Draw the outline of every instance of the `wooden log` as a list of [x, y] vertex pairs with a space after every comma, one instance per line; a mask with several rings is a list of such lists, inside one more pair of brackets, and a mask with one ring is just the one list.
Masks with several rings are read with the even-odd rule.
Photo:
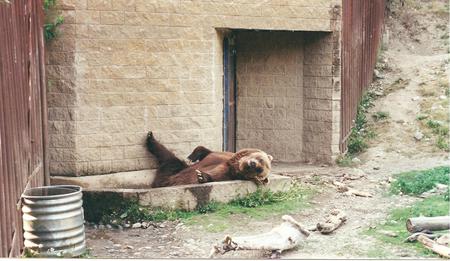
[[413, 234], [412, 234], [408, 237], [406, 238], [404, 242], [413, 242], [417, 241], [418, 236], [422, 235], [430, 239], [434, 239], [440, 236], [437, 234], [427, 234], [422, 232], [418, 232]]
[[284, 215], [282, 218], [283, 222], [278, 226], [274, 227], [271, 231], [261, 234], [249, 236], [236, 237], [226, 236], [224, 240], [219, 244], [213, 247], [209, 257], [210, 258], [219, 253], [223, 254], [229, 251], [236, 250], [272, 250], [272, 257], [278, 257], [281, 252], [294, 247], [310, 235], [310, 232], [306, 230], [304, 226], [288, 215]]
[[419, 235], [417, 239], [420, 243], [421, 243], [428, 249], [438, 254], [443, 257], [450, 258], [450, 248], [443, 245], [441, 245], [430, 239], [422, 235]]
[[324, 222], [321, 222], [316, 225], [318, 231], [322, 233], [323, 234], [329, 234], [335, 230], [339, 227], [347, 220], [346, 217], [345, 213], [340, 210], [337, 209], [333, 209], [327, 217], [326, 217]]
[[438, 238], [437, 238], [436, 242], [441, 245], [448, 246], [446, 247], [450, 246], [450, 233], [449, 235], [448, 233], [443, 235]]
[[439, 216], [437, 217], [419, 217], [409, 218], [406, 223], [406, 227], [409, 232], [413, 233], [420, 232], [424, 230], [437, 231], [442, 230], [446, 230], [450, 229], [450, 217], [448, 216]]

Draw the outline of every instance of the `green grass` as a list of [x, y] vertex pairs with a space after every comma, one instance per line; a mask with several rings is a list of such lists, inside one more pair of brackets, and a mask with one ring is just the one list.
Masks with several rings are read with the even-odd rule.
[[336, 160], [337, 165], [338, 165], [342, 167], [349, 167], [353, 165], [352, 158], [350, 155], [346, 154], [344, 155], [339, 155]]
[[[401, 248], [409, 252], [413, 250], [417, 251], [420, 255], [436, 257], [434, 253], [425, 248], [419, 243], [404, 242], [406, 238], [410, 235], [406, 228], [406, 220], [413, 217], [424, 216], [430, 217], [437, 216], [446, 216], [449, 212], [449, 197], [448, 192], [444, 195], [437, 195], [418, 201], [412, 205], [393, 209], [384, 223], [370, 228], [363, 233], [372, 236], [384, 243], [386, 245], [380, 245], [375, 249], [370, 249], [371, 253], [366, 253], [372, 257], [386, 257], [386, 251], [377, 251], [377, 249], [393, 249], [393, 247]], [[390, 192], [395, 194], [402, 193], [414, 196], [419, 195], [431, 189], [438, 183], [449, 184], [450, 167], [446, 166], [440, 166], [432, 169], [406, 172], [394, 175], [395, 180], [391, 185]], [[387, 231], [396, 233], [398, 237], [393, 237], [385, 235], [380, 231]]]
[[260, 188], [254, 192], [247, 195], [239, 197], [226, 204], [213, 202], [200, 206], [195, 211], [176, 210], [172, 210], [160, 208], [148, 208], [140, 206], [136, 200], [107, 198], [107, 208], [100, 210], [100, 205], [106, 205], [96, 198], [85, 198], [84, 208], [86, 220], [96, 222], [100, 221], [106, 224], [122, 225], [126, 223], [131, 223], [147, 221], [183, 220], [192, 224], [197, 223], [207, 223], [211, 216], [212, 218], [208, 224], [213, 224], [209, 227], [211, 232], [221, 231], [227, 228], [226, 221], [230, 215], [237, 214], [244, 214], [253, 218], [260, 218], [271, 215], [299, 209], [307, 204], [305, 201], [313, 192], [300, 186], [299, 184], [293, 183], [290, 189], [285, 192], [273, 192], [269, 190]]
[[368, 92], [363, 95], [357, 110], [357, 114], [356, 114], [354, 127], [352, 128], [347, 147], [348, 148], [348, 152], [351, 156], [365, 151], [368, 147], [368, 140], [374, 137], [375, 133], [369, 129], [367, 124], [368, 122], [366, 115], [368, 113], [368, 109], [373, 106], [373, 101], [375, 96], [372, 92]]
[[295, 213], [308, 206], [307, 199], [309, 199], [315, 192], [309, 189], [295, 187], [292, 189], [283, 193], [272, 193], [272, 195], [268, 195], [261, 191], [253, 193], [251, 195], [241, 198], [236, 199], [227, 204], [220, 204], [218, 208], [213, 212], [202, 215], [195, 215], [188, 219], [183, 220], [188, 225], [202, 225], [209, 232], [220, 232], [224, 231], [234, 224], [230, 219], [237, 220], [241, 222], [249, 222], [252, 220], [261, 220], [280, 214], [284, 214]]
[[[434, 253], [426, 249], [419, 243], [403, 242], [410, 234], [406, 228], [406, 221], [408, 218], [415, 217], [422, 215], [431, 217], [448, 215], [449, 211], [449, 205], [447, 200], [445, 200], [443, 196], [434, 196], [418, 202], [411, 206], [399, 208], [392, 210], [385, 224], [383, 225], [378, 225], [373, 229], [369, 229], [364, 233], [374, 237], [386, 244], [403, 248], [411, 248], [426, 256], [437, 256]], [[396, 237], [390, 237], [380, 233], [381, 230], [394, 232], [399, 235]], [[372, 253], [373, 256], [378, 253]]]
[[391, 185], [390, 192], [397, 194], [401, 192], [408, 195], [419, 195], [423, 193], [432, 189], [438, 183], [445, 184], [449, 184], [450, 167], [446, 166], [442, 166], [427, 170], [405, 172], [400, 174], [394, 175], [395, 181]]

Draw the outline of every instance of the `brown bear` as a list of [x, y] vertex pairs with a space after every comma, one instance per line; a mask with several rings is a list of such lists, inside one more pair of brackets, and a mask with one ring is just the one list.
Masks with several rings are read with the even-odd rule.
[[190, 184], [196, 184], [210, 182], [232, 180], [251, 180], [259, 184], [267, 184], [269, 175], [271, 170], [271, 162], [273, 158], [269, 155], [262, 151], [257, 149], [243, 149], [235, 153], [227, 152], [214, 152], [202, 146], [198, 146], [188, 157], [192, 164], [188, 164], [184, 161], [178, 158], [164, 146], [155, 139], [153, 133], [149, 132], [147, 136], [147, 140], [146, 145], [150, 153], [152, 153], [160, 164], [151, 187], [161, 187]]

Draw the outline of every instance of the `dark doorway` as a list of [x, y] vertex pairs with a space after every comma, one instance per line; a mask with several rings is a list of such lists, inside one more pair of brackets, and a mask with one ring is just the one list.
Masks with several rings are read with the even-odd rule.
[[224, 37], [223, 44], [223, 53], [224, 75], [223, 79], [224, 91], [224, 101], [223, 134], [223, 150], [225, 151], [236, 152], [236, 56], [235, 39], [234, 34], [230, 33]]

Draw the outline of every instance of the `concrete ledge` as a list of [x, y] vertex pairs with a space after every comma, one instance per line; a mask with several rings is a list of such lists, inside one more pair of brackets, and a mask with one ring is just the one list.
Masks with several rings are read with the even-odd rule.
[[[51, 185], [77, 185], [82, 186], [85, 194], [95, 195], [96, 198], [107, 198], [113, 196], [118, 196], [122, 198], [137, 199], [140, 204], [144, 206], [162, 207], [166, 208], [191, 210], [195, 209], [198, 205], [202, 205], [212, 201], [226, 203], [237, 197], [246, 195], [257, 190], [257, 186], [254, 182], [238, 180], [234, 181], [227, 181], [159, 188], [150, 188], [155, 174], [154, 170], [137, 171], [82, 177], [71, 177], [57, 176], [51, 177]], [[270, 178], [270, 183], [264, 186], [274, 192], [283, 191], [287, 191], [290, 187], [292, 180], [288, 177], [272, 174]]]
[[[248, 181], [232, 181], [214, 182], [202, 184], [188, 185], [147, 189], [124, 189], [102, 188], [88, 188], [83, 191], [87, 194], [96, 194], [97, 197], [103, 193], [106, 195], [116, 194], [123, 198], [134, 199], [138, 200], [139, 204], [145, 206], [162, 207], [172, 209], [178, 209], [193, 210], [199, 205], [205, 204], [211, 201], [226, 203], [237, 197], [246, 195], [257, 190], [257, 186], [254, 182]], [[274, 192], [283, 191], [287, 191], [291, 185], [291, 178], [277, 175], [272, 175], [270, 182], [266, 187]]]

